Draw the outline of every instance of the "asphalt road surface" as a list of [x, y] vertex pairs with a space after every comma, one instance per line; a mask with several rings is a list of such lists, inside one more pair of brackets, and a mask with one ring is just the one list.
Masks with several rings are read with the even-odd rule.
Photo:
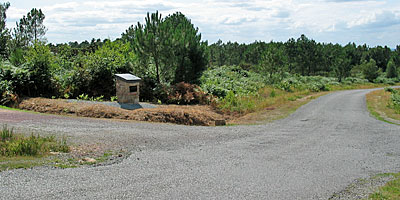
[[370, 116], [366, 108], [365, 96], [370, 90], [353, 90], [332, 93], [321, 97], [300, 108], [289, 117], [266, 125], [216, 127], [195, 127], [165, 124], [116, 121], [34, 114], [21, 112], [0, 110], [0, 121], [21, 130], [31, 130], [66, 135], [76, 142], [94, 142], [118, 145], [131, 151], [131, 156], [117, 164], [98, 167], [87, 167], [72, 169], [60, 169], [38, 168], [30, 170], [15, 170], [0, 172], [0, 199], [328, 199], [333, 194], [342, 190], [356, 179], [364, 178], [380, 173], [400, 171], [400, 126], [394, 125], [379, 121]]

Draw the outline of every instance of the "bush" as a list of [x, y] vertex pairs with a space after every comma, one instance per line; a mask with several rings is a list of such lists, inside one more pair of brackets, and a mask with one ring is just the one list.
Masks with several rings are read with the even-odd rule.
[[201, 84], [200, 86], [206, 93], [211, 94], [218, 97], [224, 97], [231, 91], [235, 94], [243, 96], [245, 95], [256, 94], [258, 90], [266, 86], [266, 80], [260, 75], [243, 69], [237, 66], [223, 66], [205, 71], [200, 79]]
[[55, 59], [48, 46], [47, 46], [42, 43], [38, 42], [31, 46], [27, 51], [24, 57], [26, 61], [22, 66], [23, 69], [27, 70], [28, 74], [29, 80], [23, 91], [23, 95], [34, 96], [51, 96], [54, 92], [54, 88], [53, 88], [51, 71], [54, 66], [54, 59]]
[[397, 89], [395, 89], [387, 87], [386, 89], [385, 87], [385, 91], [390, 92], [391, 92], [390, 102], [388, 106], [392, 108], [397, 112], [395, 113], [400, 113], [400, 91]]
[[227, 111], [231, 112], [244, 113], [255, 111], [256, 105], [254, 100], [255, 96], [245, 96], [235, 95], [233, 91], [229, 91], [227, 95], [223, 98], [220, 98], [218, 104], [218, 108], [225, 112]]
[[179, 104], [204, 104], [202, 105], [209, 104], [212, 100], [213, 102], [213, 97], [209, 95], [202, 91], [200, 87], [194, 84], [184, 83], [185, 82], [180, 82], [172, 87], [168, 97], [168, 103]]
[[6, 80], [2, 80], [4, 81], [0, 81], [0, 105], [4, 105], [8, 106], [16, 104], [18, 101], [18, 95], [15, 94], [14, 89], [10, 81]]
[[369, 62], [364, 62], [362, 65], [363, 73], [365, 77], [368, 81], [373, 82], [379, 75], [379, 69], [376, 64], [375, 60], [371, 59], [370, 60]]
[[279, 83], [274, 86], [278, 88], [288, 92], [292, 92], [297, 89], [298, 90], [307, 90], [315, 92], [324, 91], [329, 91], [330, 89], [330, 85], [336, 85], [340, 84], [335, 80], [337, 79], [330, 77], [312, 76], [308, 76], [290, 75]]
[[387, 71], [387, 78], [397, 78], [398, 76], [396, 68], [396, 66], [393, 60], [391, 59], [388, 63], [386, 73]]

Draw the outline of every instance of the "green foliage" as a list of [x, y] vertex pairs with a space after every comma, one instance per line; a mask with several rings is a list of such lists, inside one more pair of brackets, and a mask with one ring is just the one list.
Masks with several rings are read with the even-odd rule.
[[236, 94], [232, 91], [229, 91], [225, 97], [220, 99], [218, 103], [218, 108], [224, 111], [243, 113], [254, 111], [256, 107], [256, 106], [255, 102], [248, 99], [252, 98], [255, 98], [255, 96], [243, 96]]
[[379, 75], [379, 70], [376, 64], [375, 60], [371, 59], [370, 58], [369, 62], [365, 61], [361, 64], [363, 72], [363, 73], [365, 77], [368, 81], [373, 82]]
[[[350, 72], [352, 68], [351, 63], [351, 59], [348, 58], [348, 53], [346, 53], [345, 49], [340, 48], [340, 46], [339, 45], [335, 45], [332, 56], [333, 56], [330, 60], [331, 64], [334, 69], [334, 71], [339, 82], [342, 82], [342, 80], [350, 75]], [[347, 49], [349, 48], [348, 46]]]
[[135, 70], [136, 57], [129, 49], [129, 43], [123, 43], [120, 41], [106, 41], [100, 48], [93, 53], [85, 55], [80, 53], [76, 56], [72, 57], [72, 48], [65, 47], [59, 52], [56, 62], [56, 67], [52, 72], [54, 78], [58, 84], [58, 91], [62, 97], [66, 94], [72, 97], [76, 97], [83, 93], [87, 94], [90, 96], [103, 96], [108, 99], [115, 94], [115, 73], [130, 73]]
[[387, 73], [387, 78], [397, 78], [398, 76], [395, 64], [393, 60], [390, 60], [388, 63], [387, 68], [386, 75]]
[[380, 75], [374, 80], [374, 83], [380, 83], [384, 84], [395, 85], [397, 81], [398, 82], [399, 82], [398, 78], [387, 78], [387, 77], [384, 73]]
[[115, 95], [115, 74], [120, 73], [128, 73], [134, 70], [133, 68], [133, 64], [135, 61], [135, 55], [129, 51], [129, 43], [124, 44], [120, 41], [113, 42], [106, 42], [103, 46], [93, 53], [88, 56], [87, 64], [88, 70], [90, 77], [88, 84], [88, 89], [87, 93], [92, 96], [99, 96], [104, 95], [107, 99]]
[[28, 137], [23, 137], [25, 136], [15, 134], [13, 129], [8, 129], [5, 124], [0, 132], [0, 156], [31, 156], [42, 155], [47, 153], [51, 151], [58, 152], [69, 152], [69, 148], [67, 144], [65, 139], [59, 141], [55, 140], [55, 136], [42, 137], [38, 135], [36, 136], [32, 134]]
[[138, 23], [135, 27], [131, 26], [121, 37], [130, 42], [135, 52], [138, 56], [138, 59], [141, 66], [141, 73], [146, 72], [148, 77], [155, 77], [157, 85], [164, 84], [170, 84], [177, 83], [182, 81], [191, 83], [195, 83], [200, 76], [207, 63], [206, 54], [207, 43], [201, 41], [201, 36], [190, 20], [185, 17], [182, 13], [178, 12], [163, 18], [157, 11], [156, 13], [148, 14], [145, 20], [145, 24]]
[[307, 76], [293, 75], [289, 75], [284, 79], [280, 82], [274, 85], [276, 87], [285, 91], [292, 92], [295, 90], [309, 90], [314, 92], [325, 91], [329, 91], [330, 89], [330, 85], [337, 85], [339, 84], [336, 79], [331, 77], [332, 78], [317, 76]]
[[384, 89], [386, 90], [384, 91], [390, 92], [391, 94], [390, 98], [390, 102], [388, 106], [391, 108], [392, 108], [397, 112], [395, 113], [400, 113], [400, 90], [388, 87]]
[[358, 78], [354, 77], [348, 77], [344, 79], [345, 80], [341, 82], [344, 84], [349, 84], [347, 85], [356, 84], [365, 84], [369, 82], [367, 79]]
[[12, 65], [8, 62], [0, 62], [0, 105], [3, 105], [12, 106], [18, 102], [18, 97], [27, 86], [29, 83], [29, 74], [27, 70], [25, 69], [19, 68]]
[[45, 16], [43, 12], [39, 9], [33, 8], [33, 9], [20, 19], [19, 23], [17, 22], [13, 32], [13, 48], [15, 49], [20, 48], [24, 48], [39, 42], [44, 42], [45, 40], [44, 36], [47, 30], [43, 23], [45, 18]]
[[10, 7], [10, 3], [8, 2], [4, 3], [0, 3], [0, 59], [5, 58], [8, 56], [7, 47], [7, 43], [10, 38], [9, 30], [6, 27], [6, 12], [9, 7]]
[[29, 81], [27, 85], [22, 92], [22, 94], [30, 96], [50, 96], [54, 91], [52, 80], [52, 76], [51, 71], [53, 67], [55, 57], [50, 51], [49, 47], [45, 46], [42, 42], [37, 42], [31, 47], [29, 47], [24, 58], [26, 61], [22, 67], [24, 69], [28, 71]]
[[115, 102], [119, 99], [118, 98], [117, 96], [113, 96], [110, 98], [111, 102]]
[[257, 68], [257, 71], [267, 77], [268, 77], [268, 82], [270, 83], [274, 83], [279, 81], [283, 78], [282, 74], [288, 70], [287, 68], [288, 62], [288, 58], [284, 51], [284, 46], [277, 44], [271, 44], [267, 49], [262, 56], [260, 63]]
[[86, 94], [82, 94], [78, 96], [77, 99], [80, 100], [90, 100], [89, 96]]
[[256, 94], [259, 89], [265, 87], [265, 81], [263, 77], [258, 74], [244, 70], [237, 66], [222, 66], [217, 68], [205, 71], [200, 79], [201, 84], [200, 87], [206, 92], [210, 94], [214, 95], [218, 97], [225, 97], [230, 90], [235, 94], [241, 95]]
[[7, 80], [4, 80], [0, 81], [0, 105], [7, 105], [5, 106], [11, 105], [17, 103], [18, 99], [18, 96], [15, 94], [14, 89], [11, 83], [12, 82]]

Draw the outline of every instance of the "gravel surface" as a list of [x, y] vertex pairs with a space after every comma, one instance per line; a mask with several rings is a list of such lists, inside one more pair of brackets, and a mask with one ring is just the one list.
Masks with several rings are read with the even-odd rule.
[[71, 141], [78, 144], [97, 143], [124, 149], [132, 154], [117, 164], [90, 168], [64, 169], [35, 168], [31, 170], [16, 170], [0, 172], [0, 199], [230, 199], [328, 199], [344, 190], [356, 180], [364, 179], [380, 173], [400, 171], [400, 126], [385, 123], [372, 118], [366, 109], [365, 96], [370, 90], [354, 90], [332, 93], [321, 97], [300, 108], [288, 118], [265, 125], [250, 126], [200, 127], [94, 119], [33, 114], [13, 111], [0, 110], [0, 120], [20, 130], [27, 130], [69, 136]]

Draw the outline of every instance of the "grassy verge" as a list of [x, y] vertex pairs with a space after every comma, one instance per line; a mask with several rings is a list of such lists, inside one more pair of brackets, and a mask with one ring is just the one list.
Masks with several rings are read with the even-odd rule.
[[56, 140], [54, 136], [50, 136], [44, 137], [37, 135], [32, 134], [28, 137], [21, 134], [14, 133], [13, 129], [9, 129], [5, 124], [2, 130], [0, 130], [0, 171], [3, 170], [21, 168], [29, 168], [40, 165], [50, 162], [50, 160], [45, 158], [53, 152], [69, 152], [69, 147], [66, 143], [65, 139], [60, 141]]
[[382, 176], [392, 176], [395, 178], [391, 181], [390, 181], [383, 186], [381, 187], [375, 192], [370, 195], [369, 195], [368, 199], [373, 200], [391, 200], [400, 199], [400, 173], [396, 173], [394, 174], [385, 174]]
[[366, 95], [367, 105], [368, 109], [372, 115], [378, 119], [379, 120], [394, 124], [396, 124], [400, 125], [400, 113], [397, 113], [394, 109], [389, 106], [390, 104], [390, 97], [391, 93], [384, 90], [379, 90], [371, 92], [370, 93]]

